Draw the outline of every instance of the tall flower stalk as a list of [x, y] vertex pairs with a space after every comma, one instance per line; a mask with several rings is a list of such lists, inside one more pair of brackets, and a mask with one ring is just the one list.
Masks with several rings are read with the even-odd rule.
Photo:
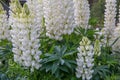
[[6, 14], [6, 12], [3, 8], [2, 4], [0, 2], [0, 39], [6, 39], [10, 40], [10, 32], [9, 28], [10, 28], [8, 24], [8, 18]]
[[104, 14], [105, 18], [104, 25], [105, 28], [104, 28], [106, 36], [107, 37], [111, 38], [112, 32], [113, 34], [114, 29], [116, 26], [115, 27], [116, 18], [115, 20], [116, 14], [116, 7], [117, 3], [116, 5], [116, 0], [106, 0], [106, 3], [105, 8], [106, 6], [105, 12], [105, 16]]
[[43, 2], [44, 8], [43, 6], [44, 14], [45, 21], [46, 31], [46, 36], [47, 36], [52, 39], [61, 40], [62, 40], [63, 36], [62, 38], [62, 35], [67, 34], [71, 34], [73, 32], [75, 24], [74, 26], [74, 18], [73, 5], [73, 1], [69, 0], [43, 0]]
[[74, 5], [75, 11], [74, 9], [75, 20], [76, 26], [84, 28], [86, 28], [88, 25], [89, 20], [90, 16], [90, 7], [89, 9], [90, 6], [88, 2], [88, 0], [72, 0], [74, 1]]
[[94, 51], [92, 44], [91, 46], [91, 42], [87, 37], [83, 37], [81, 43], [80, 41], [80, 46], [78, 48], [79, 53], [77, 54], [78, 58], [76, 59], [77, 63], [76, 73], [76, 77], [78, 78], [82, 77], [82, 80], [90, 80], [92, 77], [92, 73], [95, 71], [92, 69], [94, 65], [93, 60], [94, 62], [94, 57], [93, 59], [94, 54], [93, 49]]
[[41, 53], [40, 49], [39, 51], [40, 44], [39, 40], [40, 34], [39, 35], [40, 27], [34, 22], [36, 22], [35, 15], [31, 13], [30, 12], [27, 5], [25, 3], [23, 7], [22, 7], [18, 1], [19, 0], [16, 0], [13, 4], [12, 6], [15, 5], [17, 6], [12, 10], [15, 10], [16, 12], [15, 14], [13, 13], [10, 15], [11, 17], [14, 21], [14, 24], [12, 21], [11, 28], [12, 26], [11, 33], [13, 48], [12, 50], [14, 54], [14, 61], [18, 63], [22, 66], [26, 68], [30, 68], [32, 72], [33, 71], [35, 70], [33, 69], [39, 69], [41, 66], [40, 61], [41, 61], [40, 57]]

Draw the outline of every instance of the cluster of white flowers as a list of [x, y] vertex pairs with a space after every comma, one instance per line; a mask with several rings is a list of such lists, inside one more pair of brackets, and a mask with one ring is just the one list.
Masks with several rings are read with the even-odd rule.
[[119, 17], [118, 15], [119, 19], [118, 18], [119, 22], [117, 24], [118, 28], [120, 25], [120, 4], [119, 7]]
[[[113, 50], [118, 51], [120, 50], [120, 8], [119, 8], [119, 23], [117, 24], [117, 27], [114, 29], [113, 35], [111, 39], [112, 42], [114, 42], [117, 38], [118, 39], [112, 47]], [[119, 38], [119, 39], [118, 38]]]
[[80, 46], [78, 48], [79, 53], [77, 54], [78, 58], [76, 59], [77, 63], [76, 73], [76, 77], [78, 78], [82, 77], [82, 80], [90, 80], [92, 77], [92, 73], [95, 71], [92, 69], [94, 65], [93, 61], [94, 61], [93, 55], [94, 57], [93, 46], [89, 44], [91, 44], [91, 42], [87, 37], [83, 37], [82, 41], [80, 42]]
[[46, 30], [46, 34], [49, 38], [58, 40], [62, 40], [62, 35], [67, 34], [71, 34], [73, 31], [75, 26], [74, 19], [74, 10], [73, 5], [74, 5], [72, 0], [43, 0], [43, 6], [44, 14], [45, 22]]
[[88, 24], [90, 16], [90, 7], [89, 9], [90, 6], [87, 0], [72, 0], [74, 1], [74, 5], [75, 11], [74, 9], [75, 21], [76, 24], [79, 28], [79, 26], [85, 28], [89, 25]]
[[116, 18], [115, 20], [116, 14], [116, 7], [117, 3], [116, 5], [116, 0], [106, 0], [106, 3], [105, 8], [106, 6], [105, 13], [105, 18], [104, 25], [105, 29], [104, 27], [104, 33], [106, 36], [107, 37], [111, 37], [112, 33], [113, 33], [114, 29], [116, 26], [115, 27]]
[[12, 14], [10, 18], [12, 18], [13, 19], [11, 26], [12, 27], [11, 32], [12, 41], [13, 47], [12, 51], [14, 52], [14, 61], [20, 64], [20, 65], [31, 69], [31, 71], [34, 71], [34, 69], [39, 69], [41, 66], [40, 61], [42, 60], [40, 59], [41, 51], [39, 50], [40, 44], [39, 40], [40, 34], [39, 35], [40, 28], [38, 23], [38, 25], [34, 22], [36, 22], [35, 16], [34, 18], [35, 15], [31, 13], [30, 12], [26, 4], [25, 3], [23, 7], [22, 7], [18, 1], [16, 0], [12, 6], [15, 5], [16, 5], [15, 9], [12, 9], [16, 11], [14, 15], [14, 13], [10, 13]]
[[6, 39], [10, 40], [10, 36], [9, 31], [10, 33], [9, 28], [10, 28], [8, 24], [8, 18], [6, 14], [6, 12], [3, 8], [1, 2], [0, 4], [0, 41], [2, 39]]
[[113, 50], [118, 51], [120, 50], [120, 26], [117, 26], [114, 30], [113, 35], [111, 39], [112, 43], [113, 42], [116, 40], [117, 40], [112, 47]]
[[43, 4], [42, 0], [35, 0], [37, 1], [31, 0], [27, 0], [26, 5], [27, 3], [29, 10], [30, 8], [30, 13], [34, 14], [35, 20], [36, 22], [34, 23], [40, 27], [40, 29], [39, 33], [41, 34], [43, 31], [43, 25], [41, 24], [43, 19]]

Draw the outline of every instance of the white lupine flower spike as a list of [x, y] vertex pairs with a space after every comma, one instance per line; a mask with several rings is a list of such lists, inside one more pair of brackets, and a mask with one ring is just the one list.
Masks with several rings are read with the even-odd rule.
[[2, 4], [0, 2], [0, 41], [2, 39], [6, 39], [10, 40], [10, 32], [9, 28], [10, 28], [8, 24], [8, 18], [6, 14], [6, 12], [3, 8]]
[[107, 36], [105, 37], [109, 36], [110, 39], [111, 37], [115, 27], [117, 26], [115, 26], [116, 18], [115, 20], [116, 14], [116, 9], [117, 3], [116, 5], [116, 0], [105, 0], [106, 2], [105, 8], [106, 6], [105, 12], [105, 16], [104, 14], [105, 18], [104, 21], [105, 19], [104, 24], [104, 34]]
[[92, 77], [92, 75], [94, 71], [93, 69], [92, 69], [94, 65], [93, 61], [94, 63], [94, 57], [93, 59], [94, 54], [93, 49], [94, 51], [92, 44], [91, 46], [91, 42], [87, 37], [83, 37], [81, 43], [80, 41], [80, 46], [78, 48], [79, 53], [77, 54], [78, 58], [76, 59], [77, 63], [76, 73], [76, 77], [78, 78], [82, 77], [82, 80], [90, 80]]
[[76, 26], [84, 28], [88, 27], [88, 24], [90, 16], [90, 7], [89, 9], [90, 6], [88, 2], [88, 0], [72, 0], [74, 1], [74, 5], [75, 11], [74, 9], [75, 20]]
[[103, 46], [107, 46], [105, 45], [109, 46], [113, 43], [113, 39], [112, 38], [114, 34], [114, 32], [113, 34], [115, 27], [116, 29], [115, 21], [116, 23], [116, 12], [117, 14], [116, 9], [117, 3], [116, 5], [116, 0], [105, 0], [106, 4], [105, 7], [106, 7], [104, 15], [104, 27], [101, 31], [103, 36], [104, 36], [104, 39], [102, 39]]
[[[33, 69], [39, 69], [41, 66], [40, 61], [41, 61], [40, 57], [41, 53], [40, 49], [39, 51], [40, 44], [39, 40], [40, 34], [39, 35], [40, 29], [39, 24], [34, 23], [36, 22], [36, 18], [34, 14], [30, 13], [30, 12], [26, 4], [24, 4], [23, 8], [16, 7], [16, 10], [19, 10], [15, 12], [18, 14], [11, 14], [14, 16], [10, 16], [13, 18], [14, 22], [13, 24], [12, 22], [11, 28], [12, 26], [11, 32], [12, 40], [11, 40], [13, 45], [13, 49], [12, 50], [14, 54], [14, 61], [18, 63], [22, 66], [27, 67], [25, 68], [30, 68], [32, 72], [33, 71], [35, 70]], [[17, 4], [14, 4], [18, 6], [19, 6], [18, 2]]]
[[114, 30], [113, 35], [111, 41], [112, 39], [112, 42], [116, 40], [118, 37], [118, 39], [112, 47], [113, 50], [118, 51], [120, 50], [120, 6], [119, 8], [119, 21], [116, 28]]
[[43, 0], [34, 0], [36, 1], [32, 0], [27, 0], [26, 5], [27, 3], [29, 10], [30, 8], [30, 13], [34, 14], [35, 19], [36, 23], [35, 21], [37, 27], [38, 25], [40, 29], [39, 33], [41, 34], [43, 31], [43, 25], [41, 24], [43, 19]]
[[74, 10], [73, 5], [73, 1], [71, 0], [43, 0], [43, 4], [44, 16], [45, 20], [46, 32], [46, 36], [47, 36], [52, 39], [58, 40], [62, 40], [63, 37], [61, 36], [67, 34], [71, 34], [73, 31], [75, 26], [74, 19], [74, 12], [73, 12]]

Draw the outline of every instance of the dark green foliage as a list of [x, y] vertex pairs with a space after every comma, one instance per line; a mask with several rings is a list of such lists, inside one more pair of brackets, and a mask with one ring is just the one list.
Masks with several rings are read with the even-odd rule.
[[29, 73], [29, 71], [28, 70], [24, 70], [20, 65], [16, 64], [13, 60], [12, 46], [11, 42], [10, 42], [6, 40], [1, 40], [0, 43], [0, 63], [1, 61], [0, 68], [0, 80], [27, 80], [27, 76]]
[[108, 74], [109, 72], [110, 74], [108, 66], [104, 65], [100, 65], [96, 67], [95, 67], [93, 75], [93, 80], [101, 80], [105, 78]]
[[66, 74], [70, 75], [74, 74], [74, 69], [76, 64], [74, 60], [67, 59], [68, 57], [73, 55], [73, 54], [77, 52], [75, 51], [65, 52], [67, 51], [67, 47], [65, 46], [64, 45], [61, 49], [59, 46], [55, 46], [54, 50], [52, 54], [47, 53], [46, 55], [45, 53], [45, 57], [41, 63], [43, 64], [42, 68], [40, 69], [47, 71], [45, 72], [50, 72], [54, 75], [56, 76], [54, 77], [60, 78], [65, 77]]
[[97, 0], [99, 1], [95, 2], [91, 8], [91, 15], [90, 24], [92, 22], [93, 24], [94, 21], [95, 20], [94, 26], [92, 23], [92, 25], [95, 27], [101, 27], [103, 25], [104, 19], [104, 15], [105, 5], [104, 7], [105, 3], [105, 0]]
[[0, 71], [2, 71], [6, 70], [6, 69], [8, 66], [8, 62], [9, 60], [8, 59], [13, 56], [11, 55], [12, 51], [11, 48], [12, 50], [11, 42], [10, 44], [7, 40], [3, 40], [1, 41], [0, 42], [0, 60], [2, 65], [0, 65]]
[[0, 80], [9, 80], [9, 79], [6, 74], [0, 73]]
[[[114, 55], [111, 51], [110, 46], [103, 47], [102, 45], [102, 47], [101, 50], [102, 48], [101, 53], [102, 53], [99, 57], [95, 57], [95, 65], [94, 70], [95, 70], [93, 74], [93, 80], [104, 80], [105, 79], [106, 80], [106, 76], [108, 79], [108, 77], [113, 75], [111, 74], [119, 75], [120, 73], [120, 65], [119, 58], [118, 60], [115, 53]], [[117, 79], [112, 79], [112, 78], [109, 80], [115, 80]]]
[[79, 36], [80, 34], [80, 37], [86, 36], [87, 37], [92, 41], [96, 40], [95, 39], [94, 36], [94, 34], [95, 36], [97, 31], [91, 28], [92, 29], [86, 29], [79, 27], [75, 29], [75, 34], [76, 32]]

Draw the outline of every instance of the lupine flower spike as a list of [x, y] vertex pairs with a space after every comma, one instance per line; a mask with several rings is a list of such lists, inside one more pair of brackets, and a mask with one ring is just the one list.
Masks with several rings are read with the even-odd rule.
[[68, 34], [68, 35], [72, 33], [74, 29], [75, 26], [74, 21], [73, 2], [72, 0], [43, 0], [43, 3], [44, 7], [43, 5], [44, 15], [45, 20], [46, 32], [46, 36], [47, 36], [52, 39], [58, 40], [62, 40], [63, 36], [62, 38], [62, 35]]
[[36, 25], [34, 26], [38, 26], [40, 28], [39, 31], [40, 29], [39, 34], [41, 34], [42, 33], [44, 28], [43, 27], [42, 21], [43, 19], [43, 0], [34, 0], [36, 1], [32, 0], [27, 0], [26, 5], [27, 3], [29, 10], [30, 8], [30, 14], [31, 12], [34, 16], [34, 18]]
[[[18, 63], [22, 66], [26, 68], [30, 68], [32, 72], [33, 71], [35, 70], [33, 69], [39, 69], [41, 66], [40, 61], [42, 60], [40, 59], [41, 51], [39, 50], [40, 44], [39, 39], [40, 35], [39, 33], [40, 29], [39, 26], [36, 26], [34, 18], [35, 15], [31, 13], [30, 12], [27, 5], [25, 3], [22, 9], [22, 6], [21, 8], [17, 7], [15, 7], [19, 9], [15, 9], [19, 12], [16, 12], [17, 14], [13, 16], [12, 15], [14, 22], [11, 26], [12, 26], [11, 32], [12, 40], [11, 40], [13, 45], [13, 49], [12, 50], [14, 54], [14, 61]], [[15, 5], [18, 5], [18, 3], [16, 4], [15, 2]]]
[[94, 54], [93, 49], [94, 51], [92, 44], [91, 46], [91, 42], [87, 37], [83, 37], [81, 43], [80, 41], [80, 46], [78, 48], [79, 53], [77, 53], [78, 58], [76, 59], [77, 63], [76, 73], [76, 77], [78, 78], [82, 77], [82, 80], [90, 80], [92, 77], [92, 73], [95, 71], [92, 69], [94, 65], [93, 60], [94, 62], [94, 57], [93, 59]]
[[89, 9], [90, 6], [88, 2], [88, 0], [72, 0], [74, 1], [74, 5], [75, 11], [74, 9], [75, 20], [76, 26], [84, 28], [88, 27], [88, 24], [90, 16], [90, 7]]
[[118, 51], [120, 50], [120, 6], [119, 8], [119, 21], [116, 28], [114, 30], [113, 35], [111, 41], [112, 39], [112, 42], [116, 40], [117, 40], [113, 46], [112, 47], [113, 50]]
[[[106, 6], [105, 12], [105, 16], [104, 27], [102, 31], [105, 37], [105, 40], [110, 39], [112, 37], [115, 26], [116, 28], [115, 24], [116, 18], [115, 20], [116, 14], [116, 7], [117, 3], [116, 5], [116, 0], [105, 0], [106, 2], [105, 8]], [[106, 41], [106, 43], [107, 43], [107, 42]]]

